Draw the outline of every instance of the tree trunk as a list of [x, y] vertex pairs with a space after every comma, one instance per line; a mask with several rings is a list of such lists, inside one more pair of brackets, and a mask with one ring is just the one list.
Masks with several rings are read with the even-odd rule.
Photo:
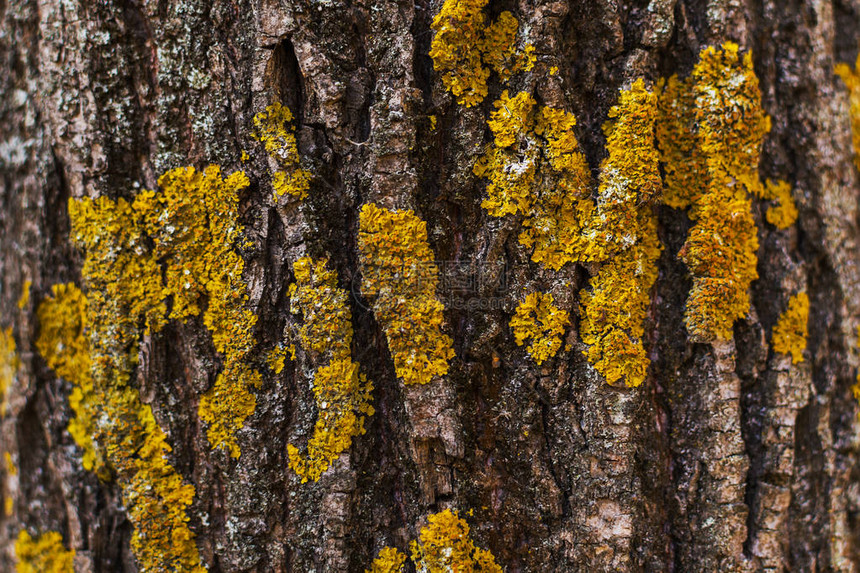
[[[252, 390], [257, 406], [235, 434], [241, 456], [212, 446], [198, 406], [226, 363], [200, 313], [140, 334], [129, 386], [152, 411], [172, 450], [164, 458], [195, 494], [185, 510], [201, 564], [211, 572], [364, 571], [386, 545], [406, 552], [433, 515], [450, 508], [469, 524], [471, 539], [506, 571], [856, 571], [860, 563], [857, 401], [853, 398], [860, 303], [858, 176], [854, 165], [848, 91], [833, 67], [855, 60], [860, 31], [860, 1], [694, 0], [495, 1], [487, 8], [488, 22], [507, 9], [519, 20], [519, 35], [535, 47], [535, 66], [503, 81], [494, 72], [482, 103], [468, 108], [452, 98], [430, 56], [433, 20], [443, 2], [259, 0], [239, 1], [2, 0], [0, 128], [0, 328], [12, 328], [19, 366], [7, 393], [0, 449], [11, 456], [0, 472], [8, 513], [0, 516], [0, 570], [14, 571], [18, 534], [60, 533], [78, 572], [185, 570], [176, 563], [140, 560], [121, 470], [102, 478], [82, 467], [82, 451], [70, 434], [72, 381], [56, 374], [35, 346], [42, 328], [36, 312], [55, 284], [73, 282], [90, 294], [95, 288], [82, 269], [87, 250], [70, 239], [69, 201], [87, 197], [131, 200], [172, 168], [220, 164], [223, 176], [242, 169], [251, 182], [240, 194], [241, 239], [233, 246], [242, 260], [262, 383]], [[729, 42], [751, 54], [772, 128], [763, 143], [760, 177], [789, 181], [800, 215], [786, 230], [765, 223], [765, 202], [753, 200], [759, 245], [750, 308], [729, 339], [698, 342], [684, 328], [691, 274], [680, 254], [694, 223], [690, 210], [654, 205], [662, 250], [645, 326], [648, 374], [640, 386], [612, 385], [589, 362], [580, 333], [581, 299], [600, 266], [567, 263], [559, 272], [543, 268], [518, 240], [522, 218], [490, 216], [483, 207], [487, 181], [472, 171], [493, 136], [486, 124], [502, 91], [531, 93], [539, 104], [567, 110], [577, 118], [576, 135], [596, 184], [608, 153], [603, 126], [621, 91], [640, 78], [653, 90], [661, 78], [689, 76], [705, 47]], [[304, 449], [319, 414], [311, 381], [324, 360], [304, 348], [278, 373], [259, 358], [301, 327], [302, 317], [291, 310], [294, 265], [302, 256], [328, 260], [351, 310], [352, 358], [374, 386], [365, 429], [318, 479], [304, 482], [289, 465], [288, 444]], [[445, 305], [442, 334], [454, 340], [447, 370], [427, 384], [406, 385], [395, 369], [385, 320], [366, 287], [369, 262], [359, 248], [360, 212], [365, 204], [414, 213], [424, 222], [440, 278], [435, 294]], [[254, 135], [253, 117], [276, 100], [292, 111], [301, 164], [312, 174], [307, 200], [272, 196], [273, 161]], [[527, 292], [551, 292], [570, 320], [558, 353], [539, 365], [516, 340], [509, 323]], [[810, 301], [806, 350], [800, 363], [772, 349], [772, 333], [791, 296], [806, 291]], [[499, 279], [492, 287], [461, 283], [490, 275]]]

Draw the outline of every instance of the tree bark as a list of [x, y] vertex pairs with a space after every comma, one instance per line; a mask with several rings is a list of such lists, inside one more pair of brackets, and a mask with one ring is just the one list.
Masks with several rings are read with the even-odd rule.
[[[754, 202], [760, 247], [749, 316], [737, 322], [728, 342], [695, 343], [686, 334], [683, 315], [691, 280], [678, 254], [692, 225], [686, 211], [659, 206], [659, 237], [664, 245], [647, 325], [648, 377], [639, 388], [611, 387], [587, 362], [578, 333], [578, 291], [587, 287], [591, 270], [573, 264], [554, 274], [531, 262], [511, 220], [489, 217], [481, 207], [485, 184], [471, 169], [490, 138], [486, 120], [504, 86], [492, 78], [483, 104], [464, 108], [446, 92], [430, 58], [431, 22], [442, 1], [354, 0], [304, 1], [0, 0], [0, 310], [0, 328], [12, 327], [21, 366], [8, 393], [0, 446], [15, 464], [0, 471], [3, 497], [13, 499], [11, 515], [0, 515], [0, 570], [13, 571], [18, 532], [60, 531], [79, 572], [138, 571], [119, 486], [82, 469], [81, 451], [68, 433], [70, 381], [56, 377], [36, 350], [36, 309], [55, 283], [81, 282], [82, 255], [69, 241], [68, 199], [86, 197], [132, 198], [173, 167], [219, 164], [225, 173], [243, 169], [252, 183], [242, 196], [245, 274], [258, 344], [271, 347], [297, 318], [289, 311], [293, 261], [306, 254], [328, 258], [351, 297], [354, 357], [373, 384], [373, 407], [365, 431], [318, 482], [303, 482], [288, 466], [287, 445], [305, 443], [317, 416], [306, 363], [289, 361], [281, 375], [264, 375], [255, 411], [238, 434], [241, 457], [210, 449], [196, 406], [216, 377], [220, 360], [201, 318], [171, 322], [158, 333], [142, 336], [135, 384], [171, 444], [170, 463], [197, 492], [187, 514], [202, 561], [210, 572], [364, 571], [384, 545], [407, 551], [430, 515], [450, 507], [468, 521], [476, 545], [490, 550], [505, 571], [856, 571], [860, 565], [859, 409], [851, 391], [857, 372], [857, 327], [860, 322], [860, 185], [853, 158], [848, 92], [833, 70], [837, 62], [854, 62], [860, 37], [860, 0], [529, 0], [492, 2], [489, 13], [511, 10], [537, 52], [536, 68], [512, 79], [508, 90], [531, 92], [539, 102], [574, 113], [580, 145], [594, 174], [607, 152], [601, 127], [621, 88], [642, 77], [650, 87], [672, 74], [689, 75], [703, 47], [733, 41], [752, 53], [764, 108], [773, 120], [760, 163], [762, 177], [790, 181], [800, 217], [787, 231], [765, 225], [762, 202]], [[357, 239], [360, 207], [366, 203], [414, 211], [427, 223], [430, 246], [443, 273], [462, 268], [471, 277], [499, 264], [505, 279], [496, 290], [446, 296], [445, 327], [456, 353], [447, 375], [425, 386], [406, 386], [398, 379], [382, 327], [362, 289]], [[299, 152], [314, 173], [309, 196], [301, 205], [272, 201], [269, 158], [252, 135], [252, 117], [276, 99], [293, 110]], [[573, 319], [558, 356], [538, 367], [515, 341], [508, 324], [525, 288], [554, 292]], [[806, 290], [811, 302], [806, 359], [798, 365], [770, 348], [771, 332], [791, 295]], [[26, 280], [32, 283], [29, 304], [17, 306]]]

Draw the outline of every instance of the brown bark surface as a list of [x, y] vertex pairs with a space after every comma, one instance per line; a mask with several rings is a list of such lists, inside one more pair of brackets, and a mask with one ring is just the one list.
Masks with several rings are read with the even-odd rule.
[[[457, 508], [470, 524], [476, 545], [490, 549], [505, 571], [856, 571], [860, 565], [860, 504], [857, 405], [850, 392], [858, 369], [856, 328], [860, 319], [860, 185], [852, 157], [848, 94], [832, 68], [855, 59], [860, 33], [859, 0], [493, 0], [489, 11], [512, 10], [539, 54], [535, 70], [515, 77], [510, 89], [531, 91], [540, 102], [575, 113], [580, 143], [594, 172], [606, 153], [600, 127], [620, 88], [643, 76], [651, 86], [661, 77], [689, 74], [701, 48], [731, 40], [752, 51], [766, 110], [774, 122], [761, 159], [761, 176], [792, 182], [799, 221], [785, 232], [764, 224], [763, 206], [755, 202], [760, 244], [750, 315], [736, 324], [734, 341], [710, 344], [689, 342], [681, 319], [691, 279], [677, 254], [691, 225], [685, 211], [659, 207], [662, 252], [648, 327], [649, 377], [640, 388], [611, 387], [587, 364], [578, 334], [578, 290], [588, 285], [588, 270], [570, 265], [556, 274], [531, 263], [513, 222], [490, 217], [479, 207], [485, 184], [471, 170], [489, 137], [485, 118], [501, 88], [494, 79], [485, 103], [472, 109], [457, 105], [443, 87], [428, 55], [438, 1], [352, 0], [0, 0], [0, 327], [12, 327], [22, 364], [1, 425], [0, 449], [11, 454], [19, 473], [0, 470], [3, 495], [14, 498], [13, 515], [0, 517], [0, 571], [14, 571], [14, 541], [20, 530], [61, 532], [81, 572], [136, 572], [129, 544], [131, 532], [117, 488], [81, 468], [81, 452], [68, 433], [70, 383], [54, 376], [35, 349], [37, 305], [57, 282], [80, 281], [81, 254], [70, 245], [67, 200], [87, 196], [132, 197], [174, 166], [220, 164], [225, 172], [244, 169], [252, 183], [241, 204], [248, 247], [241, 249], [260, 344], [273, 344], [289, 321], [290, 264], [304, 254], [329, 257], [344, 287], [358, 292], [357, 216], [363, 203], [415, 210], [427, 223], [431, 246], [443, 270], [459, 264], [474, 276], [503, 264], [506, 279], [499, 291], [459, 293], [445, 308], [446, 329], [457, 352], [447, 376], [427, 386], [406, 387], [396, 378], [384, 335], [365, 297], [351, 296], [355, 357], [374, 384], [374, 414], [351, 448], [317, 483], [303, 483], [287, 466], [287, 443], [304, 443], [317, 417], [306, 364], [292, 363], [256, 391], [257, 410], [240, 433], [241, 458], [210, 450], [196, 404], [218, 374], [218, 357], [201, 319], [175, 323], [143, 341], [136, 381], [173, 447], [171, 462], [197, 492], [189, 513], [202, 558], [211, 572], [364, 571], [383, 545], [405, 549], [432, 512]], [[296, 114], [299, 151], [314, 167], [309, 200], [272, 207], [268, 158], [251, 135], [252, 116], [278, 97]], [[567, 350], [538, 368], [515, 343], [508, 324], [524, 287], [551, 291], [572, 316]], [[811, 303], [806, 361], [797, 365], [770, 348], [770, 334], [791, 293], [808, 291]], [[25, 280], [32, 280], [31, 304], [20, 310], [16, 304]]]

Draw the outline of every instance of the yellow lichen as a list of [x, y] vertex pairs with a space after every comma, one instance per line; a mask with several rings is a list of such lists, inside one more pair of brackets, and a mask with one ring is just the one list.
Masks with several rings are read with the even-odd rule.
[[289, 348], [278, 346], [268, 353], [266, 362], [268, 367], [276, 374], [279, 374], [283, 371], [289, 350]]
[[[852, 387], [852, 392], [853, 396], [858, 403], [860, 403], [860, 372], [859, 370], [855, 380], [855, 383]], [[860, 349], [860, 326], [858, 326], [857, 331], [857, 345]], [[857, 414], [860, 416], [860, 413]]]
[[[134, 528], [131, 544], [141, 572], [169, 571], [195, 573], [203, 572], [193, 534], [188, 527], [187, 509], [194, 497], [194, 486], [185, 483], [167, 459], [170, 448], [148, 405], [142, 404], [138, 391], [129, 385], [135, 350], [133, 342], [124, 338], [126, 333], [115, 330], [129, 305], [129, 301], [107, 299], [104, 292], [95, 292], [89, 301], [73, 286], [59, 285], [53, 289], [54, 297], [46, 300], [39, 308], [41, 328], [37, 346], [51, 367], [59, 374], [70, 379], [77, 390], [82, 390], [74, 421], [69, 425], [76, 441], [90, 444], [93, 457], [89, 463], [104, 476], [112, 470], [121, 489], [124, 507]], [[121, 313], [108, 320], [113, 312]]]
[[860, 56], [859, 54], [853, 70], [847, 63], [839, 63], [835, 68], [835, 73], [842, 79], [849, 91], [851, 130], [855, 164], [860, 170]]
[[436, 297], [439, 272], [428, 242], [426, 223], [411, 211], [393, 211], [367, 203], [361, 210], [358, 243], [362, 273], [362, 285], [364, 294], [375, 297], [373, 306], [376, 317], [385, 332], [397, 375], [407, 384], [423, 384], [448, 373], [449, 361], [454, 355], [451, 338], [442, 332], [444, 306]]
[[796, 364], [803, 361], [803, 353], [806, 348], [808, 332], [809, 299], [805, 291], [793, 296], [789, 300], [787, 309], [782, 313], [773, 331], [772, 342], [774, 352], [792, 355], [792, 363]]
[[602, 126], [607, 139], [608, 157], [601, 163], [596, 213], [591, 238], [596, 260], [604, 260], [616, 253], [635, 245], [642, 239], [642, 233], [639, 228], [639, 220], [644, 212], [651, 212], [650, 206], [661, 196], [663, 186], [659, 168], [659, 154], [655, 145], [656, 96], [645, 88], [643, 80], [639, 79], [629, 89], [621, 91], [617, 105], [611, 108], [608, 115], [609, 120]]
[[636, 223], [637, 230], [641, 234], [638, 243], [612, 257], [591, 280], [591, 291], [584, 291], [581, 295], [582, 315], [580, 331], [583, 342], [589, 345], [586, 355], [589, 361], [606, 379], [608, 383], [613, 384], [623, 379], [628, 387], [639, 386], [645, 378], [650, 361], [643, 346], [644, 324], [650, 303], [650, 290], [657, 277], [656, 261], [659, 255], [661, 248], [656, 232], [656, 219], [652, 213], [643, 212]]
[[657, 130], [663, 160], [666, 164], [668, 203], [677, 206], [691, 205], [690, 218], [696, 221], [680, 254], [693, 276], [693, 285], [687, 301], [685, 324], [690, 335], [696, 340], [731, 339], [733, 322], [749, 311], [749, 284], [758, 277], [756, 268], [758, 241], [749, 194], [762, 197], [767, 193], [758, 175], [762, 141], [770, 128], [770, 120], [762, 108], [760, 91], [750, 52], [741, 58], [737, 44], [727, 43], [720, 49], [709, 47], [703, 50], [690, 78], [684, 81], [673, 78], [664, 87], [658, 124], [667, 123]]
[[311, 174], [301, 166], [294, 130], [291, 124], [294, 118], [289, 109], [277, 102], [268, 106], [264, 111], [257, 113], [253, 119], [254, 129], [252, 137], [264, 144], [266, 152], [278, 164], [279, 169], [272, 174], [272, 182], [274, 190], [274, 201], [286, 194], [301, 200], [307, 197], [310, 186]]
[[97, 451], [92, 438], [95, 433], [95, 418], [97, 414], [96, 397], [93, 384], [88, 338], [85, 329], [87, 310], [86, 297], [73, 283], [54, 285], [52, 289], [53, 296], [47, 298], [38, 306], [39, 332], [36, 342], [36, 348], [49, 366], [58, 376], [72, 383], [73, 388], [68, 400], [75, 417], [69, 422], [68, 431], [83, 451], [82, 464], [86, 470], [95, 471], [103, 480], [109, 477], [101, 452]]
[[520, 53], [516, 50], [518, 22], [510, 12], [503, 11], [493, 23], [489, 23], [483, 11], [489, 0], [446, 0], [440, 11], [433, 19], [431, 27], [435, 33], [429, 53], [434, 63], [434, 69], [442, 74], [443, 83], [461, 105], [472, 106], [480, 103], [487, 96], [487, 81], [493, 68], [504, 82], [517, 72], [531, 70], [535, 62], [534, 47], [527, 44]]
[[69, 201], [73, 239], [86, 253], [82, 273], [89, 290], [85, 331], [89, 329], [91, 372], [97, 410], [94, 439], [121, 488], [129, 518], [135, 529], [131, 544], [142, 571], [204, 571], [186, 513], [195, 493], [168, 462], [169, 446], [148, 405], [142, 404], [137, 390], [130, 385], [141, 334], [161, 328], [168, 319], [182, 320], [200, 313], [224, 365], [213, 387], [201, 398], [199, 414], [209, 425], [207, 432], [212, 447], [226, 447], [234, 457], [241, 453], [235, 435], [254, 410], [255, 400], [250, 388], [260, 384], [261, 375], [247, 364], [255, 341], [252, 333], [257, 317], [247, 308], [248, 294], [242, 278], [244, 263], [233, 249], [243, 229], [238, 223], [238, 192], [249, 184], [242, 172], [222, 178], [218, 166], [211, 166], [202, 172], [186, 167], [169, 171], [158, 180], [162, 192], [142, 191], [133, 202], [103, 198]]
[[15, 476], [18, 474], [18, 470], [11, 456], [10, 452], [6, 451], [4, 454], [4, 460], [6, 468], [6, 472], [11, 476]]
[[21, 293], [17, 302], [17, 307], [22, 310], [26, 308], [29, 304], [30, 298], [30, 292], [32, 283], [29, 279], [24, 281], [22, 288]]
[[407, 556], [395, 548], [386, 547], [381, 549], [375, 560], [373, 561], [369, 570], [365, 569], [365, 573], [402, 573]]
[[692, 79], [681, 81], [675, 74], [667, 80], [661, 79], [658, 83], [657, 121], [655, 123], [655, 131], [665, 172], [665, 184], [662, 202], [674, 208], [686, 208], [695, 203], [707, 192], [708, 176], [704, 157], [697, 138], [695, 108], [695, 94], [692, 88]]
[[[6, 451], [4, 454], [5, 470], [7, 475], [13, 477], [18, 476], [18, 469], [13, 460], [10, 452]], [[5, 491], [3, 496], [4, 500], [4, 513], [6, 517], [11, 517], [14, 512], [14, 500], [10, 491]]]
[[562, 339], [565, 329], [570, 322], [568, 313], [555, 306], [552, 294], [536, 293], [529, 294], [517, 308], [514, 315], [509, 324], [513, 331], [517, 345], [522, 346], [527, 340], [531, 341], [526, 349], [538, 365], [542, 363], [555, 355], [561, 346]]
[[0, 329], [0, 416], [5, 416], [8, 406], [8, 393], [14, 384], [17, 378], [17, 373], [20, 366], [20, 361], [18, 357], [15, 341], [11, 327], [4, 329]]
[[580, 331], [583, 342], [589, 346], [586, 355], [590, 363], [612, 384], [624, 379], [627, 386], [634, 387], [642, 384], [650, 361], [643, 346], [644, 324], [650, 302], [650, 290], [657, 277], [656, 261], [662, 249], [656, 233], [657, 222], [652, 208], [662, 190], [658, 153], [655, 146], [656, 96], [647, 90], [640, 78], [630, 89], [621, 91], [618, 104], [609, 110], [609, 120], [604, 126], [607, 142], [608, 156], [601, 165], [597, 207], [590, 234], [596, 259], [603, 263], [591, 281], [591, 290], [581, 294], [582, 316]]
[[354, 437], [364, 434], [364, 419], [375, 412], [370, 404], [372, 385], [359, 370], [359, 365], [351, 360], [351, 347], [353, 332], [346, 291], [337, 288], [337, 273], [326, 268], [326, 261], [314, 261], [309, 257], [304, 257], [295, 262], [293, 269], [296, 280], [290, 287], [291, 312], [303, 314], [304, 322], [299, 330], [302, 347], [318, 356], [318, 361], [326, 364], [316, 370], [312, 386], [318, 413], [313, 435], [308, 442], [306, 455], [302, 455], [296, 446], [288, 445], [289, 466], [301, 477], [303, 483], [309, 480], [317, 481], [339, 455], [349, 448]]
[[411, 558], [415, 565], [417, 571], [435, 572], [450, 571], [465, 573], [501, 573], [502, 569], [496, 562], [494, 557], [490, 551], [476, 547], [470, 536], [470, 529], [468, 523], [459, 517], [456, 511], [445, 510], [428, 517], [428, 524], [421, 529], [418, 540], [410, 544]]
[[[496, 562], [494, 557], [490, 551], [476, 547], [470, 536], [469, 524], [454, 511], [447, 509], [443, 511], [429, 516], [427, 525], [421, 529], [418, 540], [412, 541], [410, 545], [411, 561], [416, 571], [423, 573], [451, 572], [462, 573], [501, 573], [502, 569]], [[402, 573], [407, 556], [395, 548], [386, 547], [381, 550], [369, 569], [364, 573]]]
[[[255, 409], [256, 401], [250, 389], [261, 384], [261, 375], [247, 364], [247, 358], [255, 344], [252, 331], [256, 323], [256, 315], [247, 308], [248, 292], [242, 277], [244, 262], [234, 249], [243, 229], [238, 223], [238, 193], [250, 183], [242, 171], [222, 178], [219, 166], [209, 166], [202, 172], [190, 167], [171, 170], [158, 179], [161, 192], [143, 191], [130, 203], [121, 198], [115, 202], [106, 198], [71, 200], [70, 205], [74, 240], [87, 252], [83, 272], [91, 292], [106, 299], [108, 306], [123, 305], [129, 312], [102, 318], [117, 321], [110, 334], [120, 337], [123, 343], [132, 343], [137, 339], [139, 321], [143, 319], [147, 330], [159, 330], [168, 318], [182, 320], [200, 314], [223, 361], [223, 368], [212, 388], [200, 399], [199, 416], [209, 425], [207, 433], [212, 448], [225, 447], [234, 458], [241, 454], [235, 435]], [[166, 308], [168, 299], [172, 304], [169, 316]]]
[[519, 213], [523, 215], [523, 230], [519, 236], [519, 243], [533, 249], [532, 260], [556, 271], [569, 262], [583, 262], [590, 259], [590, 242], [583, 230], [593, 215], [594, 205], [589, 196], [590, 172], [585, 159], [579, 149], [573, 128], [576, 124], [574, 116], [561, 110], [547, 107], [536, 108], [536, 101], [525, 91], [511, 98], [506, 90], [496, 103], [488, 124], [495, 138], [474, 167], [475, 174], [488, 179], [487, 198], [481, 204], [491, 216], [500, 217]]
[[74, 550], [66, 550], [63, 545], [61, 533], [53, 531], [46, 532], [34, 540], [26, 530], [22, 530], [18, 535], [15, 545], [15, 553], [17, 560], [16, 573], [74, 573]]
[[213, 448], [226, 447], [234, 458], [239, 456], [240, 450], [235, 435], [255, 409], [256, 401], [250, 389], [259, 387], [262, 382], [261, 374], [248, 365], [248, 358], [256, 342], [252, 333], [258, 317], [247, 308], [248, 290], [243, 280], [244, 261], [235, 250], [243, 229], [238, 223], [239, 192], [250, 184], [244, 173], [236, 172], [223, 179], [217, 166], [210, 166], [202, 173], [189, 167], [170, 170], [158, 180], [162, 193], [147, 191], [139, 195], [134, 204], [142, 203], [141, 213], [145, 213], [147, 234], [154, 242], [153, 256], [164, 268], [165, 283], [162, 295], [172, 297], [173, 306], [169, 317], [181, 320], [201, 313], [201, 300], [208, 302], [203, 313], [203, 322], [211, 334], [213, 343], [223, 360], [223, 368], [212, 388], [200, 399], [199, 416], [209, 424], [207, 435]]
[[772, 180], [767, 180], [764, 187], [764, 194], [762, 198], [773, 200], [777, 203], [769, 207], [766, 212], [766, 220], [779, 229], [786, 229], [795, 223], [799, 214], [791, 193], [791, 185], [784, 181], [777, 181], [775, 184]]

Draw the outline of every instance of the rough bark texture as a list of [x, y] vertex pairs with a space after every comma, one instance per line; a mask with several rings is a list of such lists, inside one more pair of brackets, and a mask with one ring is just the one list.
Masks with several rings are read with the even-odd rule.
[[[503, 262], [507, 279], [500, 292], [461, 294], [459, 301], [498, 300], [491, 308], [449, 304], [444, 316], [457, 353], [448, 376], [427, 386], [405, 387], [396, 378], [384, 335], [364, 297], [351, 297], [357, 358], [374, 384], [375, 414], [350, 450], [316, 483], [302, 483], [287, 467], [286, 444], [304, 441], [317, 416], [305, 365], [292, 363], [257, 390], [258, 409], [240, 433], [241, 458], [210, 450], [196, 405], [217, 374], [218, 358], [201, 320], [175, 324], [144, 340], [138, 375], [142, 396], [171, 440], [173, 465], [197, 490], [190, 521], [204, 562], [212, 572], [363, 571], [384, 544], [405, 548], [431, 513], [451, 507], [467, 517], [478, 545], [490, 549], [506, 571], [855, 571], [860, 565], [860, 503], [857, 406], [852, 397], [860, 305], [858, 177], [853, 165], [847, 92], [832, 71], [836, 62], [854, 62], [860, 31], [858, 0], [493, 0], [490, 11], [512, 10], [538, 52], [538, 65], [511, 85], [577, 115], [579, 140], [594, 170], [605, 153], [600, 127], [621, 86], [690, 71], [701, 48], [731, 40], [752, 51], [772, 129], [765, 142], [761, 175], [792, 182], [801, 217], [785, 232], [766, 226], [759, 203], [759, 278], [752, 287], [752, 309], [729, 343], [698, 344], [688, 341], [681, 318], [690, 279], [677, 255], [691, 223], [683, 211], [660, 207], [660, 236], [664, 244], [649, 325], [650, 378], [638, 389], [610, 387], [586, 362], [577, 333], [577, 294], [589, 277], [582, 267], [551, 274], [531, 263], [510, 222], [486, 216], [480, 205], [484, 184], [471, 170], [487, 139], [486, 116], [500, 86], [478, 108], [459, 107], [444, 90], [428, 55], [438, 0], [212, 0], [0, 0], [0, 327], [12, 326], [22, 363], [2, 426], [0, 449], [11, 454], [19, 473], [2, 472], [3, 495], [15, 499], [12, 516], [0, 516], [0, 570], [14, 569], [14, 540], [21, 528], [59, 531], [75, 550], [77, 571], [137, 571], [118, 489], [81, 468], [80, 452], [67, 432], [69, 383], [53, 376], [33, 346], [39, 328], [33, 311], [55, 282], [79, 281], [81, 255], [69, 244], [68, 198], [86, 196], [131, 197], [173, 166], [219, 164], [227, 171], [244, 169], [253, 183], [243, 200], [243, 221], [250, 246], [242, 250], [261, 345], [277, 340], [289, 320], [290, 264], [303, 254], [328, 255], [345, 288], [358, 286], [358, 209], [364, 202], [415, 210], [426, 222], [437, 261], [457, 261], [475, 274]], [[278, 97], [297, 115], [299, 150], [315, 167], [310, 198], [300, 207], [272, 207], [267, 156], [250, 136], [252, 116]], [[514, 342], [508, 323], [524, 286], [549, 290], [573, 315], [567, 351], [538, 368]], [[805, 289], [812, 300], [807, 360], [797, 366], [769, 348], [770, 333], [790, 295]], [[16, 304], [25, 279], [33, 281], [32, 303], [20, 311]]]

